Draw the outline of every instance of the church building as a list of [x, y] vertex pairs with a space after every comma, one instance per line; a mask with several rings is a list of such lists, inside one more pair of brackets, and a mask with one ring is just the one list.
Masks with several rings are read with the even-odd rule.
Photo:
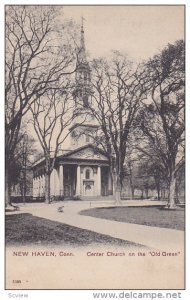
[[[78, 109], [77, 117], [73, 121], [73, 123], [69, 129], [69, 136], [70, 142], [69, 149], [63, 150], [59, 152], [56, 158], [55, 165], [50, 178], [50, 192], [52, 197], [63, 199], [73, 199], [85, 197], [89, 198], [92, 197], [113, 195], [113, 184], [110, 172], [109, 161], [107, 156], [102, 149], [99, 148], [94, 145], [93, 140], [97, 133], [98, 129], [98, 125], [88, 109], [88, 107], [92, 102], [93, 89], [91, 83], [91, 71], [86, 56], [83, 23], [81, 29], [81, 42], [76, 71], [76, 82], [73, 94], [76, 109]], [[33, 164], [33, 198], [43, 198], [45, 194], [45, 159], [43, 158]], [[63, 142], [62, 149], [65, 149]]]

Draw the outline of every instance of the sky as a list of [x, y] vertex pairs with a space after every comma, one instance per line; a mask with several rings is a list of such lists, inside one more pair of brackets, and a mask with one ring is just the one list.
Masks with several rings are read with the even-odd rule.
[[[139, 61], [150, 58], [169, 43], [173, 43], [178, 39], [184, 38], [184, 11], [183, 6], [62, 6], [61, 15], [63, 11], [63, 20], [65, 18], [74, 20], [78, 25], [79, 33], [81, 29], [81, 17], [85, 17], [84, 25], [86, 50], [90, 53], [88, 59], [91, 59], [101, 57], [107, 57], [111, 54], [111, 50], [118, 50], [129, 55], [132, 60]], [[65, 149], [69, 147], [69, 139], [63, 143]], [[30, 128], [30, 133], [36, 136], [32, 128]]]
[[68, 6], [62, 7], [66, 18], [71, 18], [81, 25], [81, 16], [85, 17], [84, 26], [86, 47], [92, 59], [98, 57], [104, 56], [105, 57], [109, 55], [111, 50], [118, 50], [129, 55], [133, 59], [138, 61], [146, 59], [152, 56], [161, 50], [169, 43], [173, 43], [178, 39], [184, 39], [184, 6], [130, 6]]
[[[74, 6], [61, 6], [61, 14], [63, 11], [63, 20], [65, 18], [74, 20], [78, 25], [79, 33], [81, 28], [81, 17], [83, 16], [85, 19], [84, 23], [85, 39], [86, 48], [89, 54], [89, 59], [101, 57], [107, 57], [111, 54], [111, 50], [118, 50], [123, 53], [128, 54], [131, 59], [136, 61], [140, 61], [151, 57], [169, 43], [173, 43], [178, 39], [184, 38], [184, 6], [137, 6], [95, 6], [91, 5], [87, 6]], [[36, 136], [31, 125], [27, 127], [31, 135]], [[65, 140], [64, 148], [70, 147], [68, 146]]]

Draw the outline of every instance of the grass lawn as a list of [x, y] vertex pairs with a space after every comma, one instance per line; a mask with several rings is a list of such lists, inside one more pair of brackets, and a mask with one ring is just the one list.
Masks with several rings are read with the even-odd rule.
[[9, 246], [15, 245], [19, 246], [24, 245], [54, 245], [77, 246], [98, 245], [102, 244], [109, 245], [114, 245], [130, 247], [144, 247], [133, 243], [119, 239], [110, 237], [106, 235], [96, 233], [88, 230], [84, 230], [79, 228], [37, 217], [33, 216], [30, 214], [22, 214], [14, 214], [6, 216], [6, 222], [5, 226], [6, 232], [6, 245]]
[[154, 226], [164, 228], [168, 228], [180, 230], [184, 231], [185, 215], [183, 207], [176, 210], [164, 210], [160, 207], [156, 207], [150, 206], [148, 207], [121, 207], [99, 208], [95, 208], [87, 210], [82, 211], [81, 214], [94, 217], [112, 220], [129, 223], [139, 224], [143, 225]]

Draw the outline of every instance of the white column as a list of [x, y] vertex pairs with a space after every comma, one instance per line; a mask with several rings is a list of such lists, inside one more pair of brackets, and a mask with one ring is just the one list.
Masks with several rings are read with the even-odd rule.
[[40, 189], [39, 176], [37, 178], [37, 197], [41, 196], [40, 195]]
[[101, 168], [102, 167], [98, 166], [97, 173], [97, 194], [98, 196], [101, 195]]
[[33, 178], [33, 197], [36, 197], [36, 180], [37, 179]]
[[38, 180], [36, 176], [35, 181], [35, 197], [38, 197]]
[[45, 196], [45, 174], [43, 174], [43, 196]]
[[35, 197], [38, 197], [38, 177], [36, 177], [35, 180]]
[[81, 174], [80, 165], [78, 165], [77, 168], [77, 173], [76, 188], [76, 195], [81, 195]]
[[60, 196], [63, 196], [64, 192], [63, 177], [63, 165], [60, 165], [59, 168], [59, 180], [60, 192]]
[[43, 196], [43, 175], [41, 175], [40, 184], [40, 194], [42, 198]]
[[41, 197], [41, 174], [39, 177], [39, 197]]
[[43, 181], [44, 183], [43, 176], [44, 176], [42, 173], [41, 178], [41, 194], [42, 198], [44, 195], [44, 184]]
[[40, 197], [40, 175], [38, 175], [38, 182], [37, 180], [38, 184], [37, 187], [38, 185], [38, 191], [37, 196]]

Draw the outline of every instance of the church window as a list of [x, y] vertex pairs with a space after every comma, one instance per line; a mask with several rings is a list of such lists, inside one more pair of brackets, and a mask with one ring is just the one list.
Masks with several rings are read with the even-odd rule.
[[90, 179], [90, 170], [87, 169], [85, 174], [85, 178], [88, 179]]

